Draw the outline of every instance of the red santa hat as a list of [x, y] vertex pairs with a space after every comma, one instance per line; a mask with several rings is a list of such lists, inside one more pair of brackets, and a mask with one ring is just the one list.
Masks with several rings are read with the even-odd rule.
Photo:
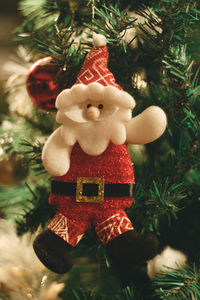
[[104, 86], [114, 86], [122, 91], [122, 87], [116, 83], [114, 76], [110, 71], [107, 66], [108, 62], [108, 58], [109, 56], [107, 47], [106, 43], [106, 39], [104, 35], [94, 33], [93, 36], [93, 44], [94, 46], [87, 55], [84, 63], [78, 75], [77, 79], [76, 84], [83, 84], [87, 85], [93, 82], [96, 82]]
[[107, 66], [108, 62], [108, 50], [106, 44], [106, 39], [104, 35], [98, 34], [93, 34], [93, 48], [89, 52], [86, 57], [83, 65], [77, 77], [76, 83], [69, 89], [63, 90], [58, 96], [56, 102], [56, 107], [61, 110], [68, 109], [72, 104], [76, 103], [80, 103], [90, 99], [97, 101], [100, 99], [105, 101], [110, 104], [125, 107], [123, 108], [133, 109], [135, 105], [135, 102], [132, 96], [123, 90], [121, 86], [116, 83], [114, 76], [110, 71]]

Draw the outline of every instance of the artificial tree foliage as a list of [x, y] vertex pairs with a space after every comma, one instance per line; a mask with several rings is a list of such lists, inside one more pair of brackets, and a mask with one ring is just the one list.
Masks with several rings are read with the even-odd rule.
[[[161, 248], [167, 245], [180, 249], [188, 256], [188, 267], [176, 271], [170, 270], [162, 276], [151, 280], [147, 277], [145, 267], [127, 270], [112, 270], [103, 248], [97, 240], [93, 228], [89, 230], [73, 254], [79, 262], [69, 275], [65, 289], [60, 296], [64, 299], [134, 299], [199, 299], [200, 295], [199, 269], [200, 265], [198, 240], [200, 231], [199, 213], [200, 209], [200, 90], [199, 78], [200, 44], [199, 37], [200, 5], [199, 1], [178, 0], [109, 1], [105, 0], [88, 1], [72, 0], [20, 0], [19, 5], [19, 12], [23, 17], [23, 23], [15, 30], [14, 37], [17, 45], [23, 45], [30, 57], [30, 64], [42, 57], [51, 56], [56, 64], [63, 72], [63, 80], [67, 81], [70, 88], [74, 84], [87, 52], [92, 46], [91, 40], [92, 32], [101, 33], [107, 37], [109, 56], [109, 68], [120, 85], [135, 98], [137, 104], [132, 115], [137, 114], [150, 105], [158, 105], [166, 112], [168, 120], [166, 132], [159, 140], [137, 150], [130, 146], [130, 153], [134, 163], [136, 181], [134, 203], [127, 212], [137, 230], [141, 232], [153, 231], [159, 237]], [[34, 106], [27, 117], [4, 109], [0, 116], [2, 125], [7, 121], [13, 125], [12, 129], [2, 126], [0, 143], [3, 153], [2, 160], [9, 159], [14, 153], [27, 169], [17, 185], [7, 186], [1, 185], [0, 208], [3, 216], [14, 221], [19, 235], [29, 232], [34, 233], [40, 226], [45, 227], [54, 212], [47, 202], [51, 178], [44, 170], [41, 161], [41, 152], [45, 138], [58, 126], [55, 121], [55, 112], [48, 112]], [[141, 86], [141, 80], [145, 85]]]

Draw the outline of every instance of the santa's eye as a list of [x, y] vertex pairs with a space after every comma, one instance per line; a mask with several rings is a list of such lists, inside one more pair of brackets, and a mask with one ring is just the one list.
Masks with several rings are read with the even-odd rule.
[[99, 109], [103, 109], [103, 104], [99, 104], [98, 107]]
[[90, 108], [92, 105], [91, 104], [87, 104], [87, 108]]

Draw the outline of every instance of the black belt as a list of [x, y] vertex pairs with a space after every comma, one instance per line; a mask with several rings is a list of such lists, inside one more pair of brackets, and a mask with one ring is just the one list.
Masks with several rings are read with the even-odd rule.
[[[106, 184], [102, 183], [102, 179], [100, 178], [88, 178], [82, 177], [84, 178], [78, 178], [77, 183], [75, 182], [68, 182], [52, 181], [51, 186], [51, 192], [55, 194], [63, 195], [68, 196], [76, 196], [77, 198], [77, 194], [81, 194], [81, 197], [89, 198], [93, 198], [98, 197], [103, 194], [103, 197], [132, 197], [133, 195], [133, 184], [122, 184], [118, 183]], [[90, 201], [90, 199], [87, 201], [77, 201], [80, 202], [103, 202], [101, 201]]]

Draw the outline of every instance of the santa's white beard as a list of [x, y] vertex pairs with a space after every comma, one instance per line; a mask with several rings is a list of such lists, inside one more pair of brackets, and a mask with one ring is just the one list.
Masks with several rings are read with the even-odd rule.
[[89, 155], [99, 155], [105, 151], [110, 141], [117, 145], [125, 143], [126, 139], [126, 128], [124, 123], [121, 119], [119, 114], [117, 112], [114, 116], [110, 117], [105, 120], [101, 121], [89, 121], [85, 123], [81, 123], [75, 122], [69, 119], [65, 120], [65, 121], [62, 127], [61, 133], [63, 138], [66, 145], [74, 145], [76, 141], [79, 143], [83, 151]]

